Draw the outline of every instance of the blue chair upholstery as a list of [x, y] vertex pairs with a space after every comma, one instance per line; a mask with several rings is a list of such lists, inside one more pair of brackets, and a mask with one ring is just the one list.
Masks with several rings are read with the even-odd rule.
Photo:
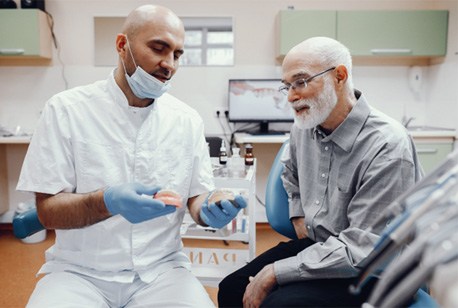
[[287, 237], [293, 239], [297, 239], [295, 231], [289, 217], [288, 198], [287, 194], [283, 186], [281, 176], [283, 169], [283, 165], [281, 162], [281, 158], [285, 150], [289, 145], [289, 141], [285, 141], [277, 154], [275, 158], [268, 176], [266, 187], [265, 205], [266, 209], [266, 215], [269, 223], [274, 230]]
[[44, 229], [43, 225], [39, 221], [36, 209], [32, 209], [25, 212], [21, 213], [17, 215], [13, 218], [13, 232], [16, 237], [20, 239], [23, 239], [36, 233]]
[[[265, 200], [266, 214], [269, 223], [275, 231], [291, 239], [297, 239], [297, 237], [293, 226], [289, 218], [289, 214], [288, 197], [282, 182], [281, 176], [283, 169], [283, 163], [281, 162], [281, 158], [286, 149], [289, 145], [289, 140], [286, 140], [277, 154], [270, 170], [266, 186], [266, 196]], [[439, 307], [435, 300], [426, 292], [420, 288], [416, 293], [414, 301], [409, 307], [414, 308], [435, 308]]]
[[437, 302], [425, 291], [423, 289], [419, 289], [415, 295], [414, 302], [408, 307], [411, 308], [438, 308], [439, 306]]

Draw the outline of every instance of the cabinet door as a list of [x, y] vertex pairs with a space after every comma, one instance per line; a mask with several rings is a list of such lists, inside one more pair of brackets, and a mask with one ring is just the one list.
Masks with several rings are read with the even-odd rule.
[[44, 12], [34, 9], [22, 9], [13, 10], [0, 10], [0, 55], [9, 57], [14, 56], [25, 56], [51, 58], [51, 38], [49, 26], [47, 21], [47, 17]]
[[436, 168], [446, 159], [447, 155], [453, 151], [453, 143], [436, 143], [430, 142], [432, 143], [415, 142], [416, 146], [416, 150], [421, 164], [425, 173], [428, 174]]
[[409, 56], [443, 56], [446, 54], [448, 21], [448, 11], [339, 11], [337, 14], [337, 36], [338, 40], [348, 47], [354, 56], [382, 55]]
[[308, 38], [316, 36], [325, 36], [333, 38], [336, 38], [336, 11], [299, 11], [288, 10], [279, 12], [279, 56], [283, 58], [290, 49], [299, 43]]

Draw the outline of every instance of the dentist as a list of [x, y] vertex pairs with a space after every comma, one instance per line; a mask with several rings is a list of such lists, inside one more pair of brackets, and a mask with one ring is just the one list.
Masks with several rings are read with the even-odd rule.
[[208, 202], [208, 195], [214, 188], [210, 159], [204, 136], [204, 126], [201, 118], [195, 110], [176, 98], [166, 93], [183, 51], [185, 30], [181, 21], [169, 8], [144, 4], [128, 14], [121, 33], [116, 36], [116, 47], [119, 57], [118, 65], [108, 79], [62, 92], [52, 97], [46, 104], [28, 150], [16, 189], [35, 193], [39, 219], [46, 228], [56, 230], [56, 242], [46, 253], [46, 261], [38, 273], [46, 275], [40, 279], [29, 300], [28, 307], [162, 307], [170, 306], [209, 307], [214, 305], [203, 287], [190, 271], [190, 261], [182, 251], [180, 228], [186, 209], [166, 204], [152, 197], [162, 188], [175, 190], [186, 204], [193, 219], [199, 224], [220, 227], [228, 223], [246, 203], [243, 198], [237, 197], [234, 204], [226, 200], [221, 201], [221, 207]]

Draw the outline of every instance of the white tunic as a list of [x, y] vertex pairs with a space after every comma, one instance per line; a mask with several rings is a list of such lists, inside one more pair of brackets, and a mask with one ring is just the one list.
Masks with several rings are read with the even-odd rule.
[[[108, 79], [60, 93], [50, 99], [43, 110], [42, 115], [29, 147], [17, 186], [17, 190], [54, 194], [61, 192], [87, 193], [107, 186], [133, 182], [173, 189], [180, 193], [185, 204], [188, 198], [213, 189], [211, 164], [205, 139], [202, 119], [195, 110], [168, 94], [163, 95], [147, 108], [134, 108], [129, 106], [124, 94], [117, 85], [112, 73]], [[39, 273], [68, 270], [111, 281], [131, 282], [137, 273], [144, 282], [151, 282], [160, 273], [172, 267], [181, 266], [190, 268], [189, 260], [181, 250], [180, 226], [185, 212], [184, 207], [171, 214], [137, 224], [130, 224], [120, 214], [85, 228], [68, 230], [56, 230], [56, 242], [46, 253], [46, 261]]]

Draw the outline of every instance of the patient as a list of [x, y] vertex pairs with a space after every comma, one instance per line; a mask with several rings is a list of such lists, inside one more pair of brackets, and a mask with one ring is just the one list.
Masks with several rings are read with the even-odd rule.
[[295, 115], [295, 122], [291, 132], [289, 150], [283, 160], [285, 168], [282, 177], [283, 183], [288, 195], [290, 219], [294, 226], [298, 239], [279, 244], [256, 258], [247, 265], [226, 277], [219, 285], [218, 301], [220, 307], [266, 307], [309, 306], [313, 307], [330, 306], [341, 307], [360, 306], [369, 295], [376, 279], [371, 280], [359, 295], [349, 295], [348, 288], [356, 279], [359, 264], [371, 251], [387, 221], [377, 224], [372, 232], [361, 240], [361, 236], [368, 227], [372, 225], [383, 210], [402, 193], [415, 184], [423, 174], [412, 139], [401, 124], [371, 107], [362, 93], [353, 87], [352, 74], [352, 59], [347, 48], [331, 38], [316, 37], [304, 41], [290, 50], [283, 62], [283, 86], [279, 89], [286, 94]]

